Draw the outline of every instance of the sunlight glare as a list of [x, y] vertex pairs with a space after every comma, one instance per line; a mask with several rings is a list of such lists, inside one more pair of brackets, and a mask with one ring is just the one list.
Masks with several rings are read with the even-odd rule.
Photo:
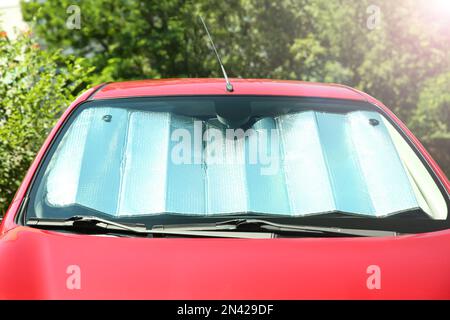
[[445, 16], [450, 17], [450, 0], [434, 0], [430, 2], [430, 6], [431, 6], [435, 7], [433, 9], [438, 13], [442, 15], [447, 15]]

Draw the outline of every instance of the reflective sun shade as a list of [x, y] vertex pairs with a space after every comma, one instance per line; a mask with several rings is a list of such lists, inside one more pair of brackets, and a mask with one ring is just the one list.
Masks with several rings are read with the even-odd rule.
[[225, 129], [216, 122], [178, 115], [168, 112], [155, 112], [113, 107], [96, 107], [83, 110], [75, 119], [59, 144], [44, 175], [45, 203], [53, 207], [63, 207], [77, 204], [97, 210], [113, 216], [132, 216], [156, 214], [166, 212], [190, 215], [215, 215], [246, 212], [253, 212], [278, 215], [301, 216], [339, 211], [361, 215], [380, 217], [419, 207], [410, 179], [383, 120], [376, 111], [354, 111], [346, 113], [336, 113], [311, 110], [258, 119], [250, 128], [237, 130]]

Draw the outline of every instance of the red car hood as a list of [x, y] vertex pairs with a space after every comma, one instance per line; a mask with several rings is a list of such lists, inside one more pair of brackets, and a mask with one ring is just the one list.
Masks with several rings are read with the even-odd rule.
[[[66, 234], [23, 227], [17, 227], [0, 238], [0, 299], [12, 298], [39, 299], [89, 299], [94, 298], [123, 299], [333, 299], [450, 298], [450, 231], [445, 231], [419, 235], [379, 238], [319, 238], [255, 240], [239, 239], [165, 239], [123, 238], [99, 236]], [[369, 289], [373, 268], [379, 268], [378, 277], [380, 288]], [[76, 273], [79, 289], [67, 284]]]

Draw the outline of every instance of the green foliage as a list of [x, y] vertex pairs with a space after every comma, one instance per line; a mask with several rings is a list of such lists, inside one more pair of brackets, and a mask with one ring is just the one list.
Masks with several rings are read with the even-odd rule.
[[29, 34], [22, 35], [14, 41], [8, 39], [3, 33], [0, 39], [0, 160], [1, 165], [0, 176], [0, 213], [4, 212], [26, 171], [42, 143], [63, 109], [72, 101], [77, 93], [86, 86], [85, 82], [92, 68], [84, 67], [83, 59], [64, 56], [58, 51], [53, 52], [42, 50]]
[[414, 114], [411, 126], [416, 133], [421, 136], [426, 146], [432, 153], [436, 155], [436, 160], [441, 163], [443, 168], [447, 173], [450, 172], [450, 82], [450, 71], [427, 81], [420, 96], [417, 109]]
[[[50, 48], [63, 48], [72, 50], [79, 56], [85, 56], [98, 68], [97, 82], [142, 78], [220, 76], [220, 71], [210, 51], [198, 16], [203, 15], [208, 23], [231, 76], [295, 79], [344, 83], [362, 89], [382, 100], [407, 122], [414, 112], [423, 82], [450, 68], [448, 19], [437, 19], [428, 12], [427, 1], [407, 0], [282, 0], [278, 1], [260, 0], [166, 0], [162, 1], [148, 0], [30, 0], [22, 4], [25, 20], [36, 18], [36, 31]], [[72, 30], [65, 26], [70, 15], [65, 9], [74, 4], [79, 6], [81, 15], [81, 29]], [[380, 8], [379, 26], [371, 31], [367, 25], [371, 13], [367, 11], [372, 4]]]

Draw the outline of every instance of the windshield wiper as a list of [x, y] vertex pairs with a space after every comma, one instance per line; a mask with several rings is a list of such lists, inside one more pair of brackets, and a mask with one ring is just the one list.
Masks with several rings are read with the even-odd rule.
[[[334, 236], [376, 237], [389, 236], [395, 236], [399, 233], [392, 231], [361, 229], [354, 229], [331, 227], [307, 226], [276, 223], [261, 219], [235, 219], [213, 223], [183, 224], [159, 225], [154, 225], [150, 230], [143, 224], [136, 223], [132, 224], [125, 224], [93, 216], [74, 216], [67, 219], [51, 219], [29, 218], [26, 225], [48, 229], [64, 229], [99, 234], [105, 233], [120, 234], [131, 234], [144, 236], [153, 235], [167, 235], [201, 237], [238, 238], [251, 238], [249, 239], [261, 238], [265, 239], [275, 237], [275, 234], [291, 233], [313, 234], [317, 235]], [[253, 229], [250, 231], [243, 231], [246, 229]]]
[[30, 218], [27, 221], [27, 226], [48, 229], [60, 229], [99, 234], [111, 233], [114, 234], [131, 234], [144, 236], [153, 235], [169, 235], [180, 236], [203, 237], [232, 238], [247, 238], [252, 239], [261, 238], [259, 239], [273, 238], [275, 234], [268, 232], [225, 232], [221, 230], [214, 231], [202, 230], [159, 230], [147, 229], [144, 224], [125, 224], [105, 219], [92, 216], [74, 216], [67, 219], [52, 219]]
[[399, 234], [394, 231], [375, 230], [365, 229], [353, 229], [333, 227], [306, 226], [300, 225], [280, 224], [261, 219], [233, 219], [231, 220], [213, 223], [208, 223], [190, 224], [156, 225], [152, 227], [152, 230], [171, 231], [182, 231], [229, 230], [227, 231], [235, 230], [239, 231], [246, 227], [255, 228], [258, 230], [269, 231], [276, 233], [307, 233], [327, 235], [342, 236], [371, 237], [396, 236]]

